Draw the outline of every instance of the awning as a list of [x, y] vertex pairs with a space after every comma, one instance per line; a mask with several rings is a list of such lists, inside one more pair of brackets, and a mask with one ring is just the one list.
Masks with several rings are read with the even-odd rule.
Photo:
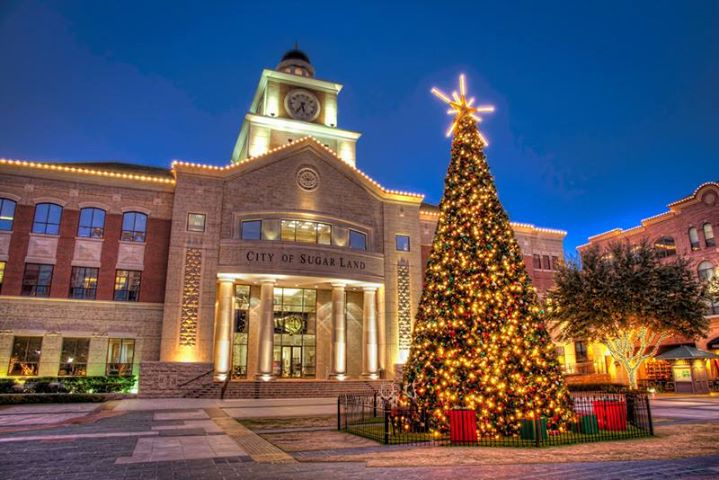
[[719, 355], [693, 347], [684, 345], [673, 349], [655, 357], [655, 359], [662, 360], [696, 359], [708, 359], [719, 358]]

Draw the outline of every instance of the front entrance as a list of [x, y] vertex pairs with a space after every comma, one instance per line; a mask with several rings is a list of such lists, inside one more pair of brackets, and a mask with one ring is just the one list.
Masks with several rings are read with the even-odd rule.
[[281, 377], [302, 377], [302, 347], [292, 346], [282, 346], [281, 371]]

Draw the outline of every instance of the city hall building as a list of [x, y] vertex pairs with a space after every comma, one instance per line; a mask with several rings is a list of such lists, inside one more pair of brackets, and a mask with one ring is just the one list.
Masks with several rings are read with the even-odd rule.
[[[423, 268], [429, 254], [438, 217], [438, 207], [423, 203], [423, 195], [385, 188], [358, 169], [355, 147], [361, 133], [339, 128], [338, 99], [342, 84], [317, 79], [307, 55], [294, 49], [284, 56], [276, 69], [263, 71], [249, 111], [245, 116], [230, 162], [220, 166], [174, 162], [168, 169], [117, 163], [42, 163], [0, 159], [0, 376], [138, 375], [141, 395], [257, 397], [262, 396], [319, 396], [366, 388], [368, 384], [394, 378], [409, 353], [412, 327], [422, 289]], [[562, 257], [564, 232], [513, 223], [527, 267], [540, 293], [551, 285], [552, 271]]]

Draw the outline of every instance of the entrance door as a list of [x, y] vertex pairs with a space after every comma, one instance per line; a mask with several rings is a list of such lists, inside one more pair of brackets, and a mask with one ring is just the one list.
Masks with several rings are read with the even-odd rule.
[[298, 346], [282, 346], [282, 357], [281, 361], [282, 369], [282, 377], [294, 377], [298, 378], [302, 377], [302, 347]]

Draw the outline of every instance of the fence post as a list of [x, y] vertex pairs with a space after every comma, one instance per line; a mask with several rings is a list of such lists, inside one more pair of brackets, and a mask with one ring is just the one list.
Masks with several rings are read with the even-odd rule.
[[348, 401], [348, 397], [349, 396], [345, 395], [345, 403], [344, 407], [345, 413], [344, 417], [345, 421], [345, 431], [348, 431], [348, 420], [349, 414]]
[[341, 396], [338, 395], [337, 404], [337, 431], [341, 430]]
[[375, 390], [373, 397], [373, 418], [376, 418], [377, 414], [377, 393]]
[[541, 433], [542, 435], [541, 426], [541, 412], [539, 416], [539, 418], [535, 417], [534, 421], [535, 431], [535, 443], [537, 447], [541, 447]]
[[389, 444], [389, 410], [385, 408], [384, 413], [384, 444]]
[[649, 395], [644, 395], [645, 400], [646, 404], [646, 408], [648, 420], [649, 432], [651, 436], [654, 436], [654, 432], [653, 421], [651, 411]]

